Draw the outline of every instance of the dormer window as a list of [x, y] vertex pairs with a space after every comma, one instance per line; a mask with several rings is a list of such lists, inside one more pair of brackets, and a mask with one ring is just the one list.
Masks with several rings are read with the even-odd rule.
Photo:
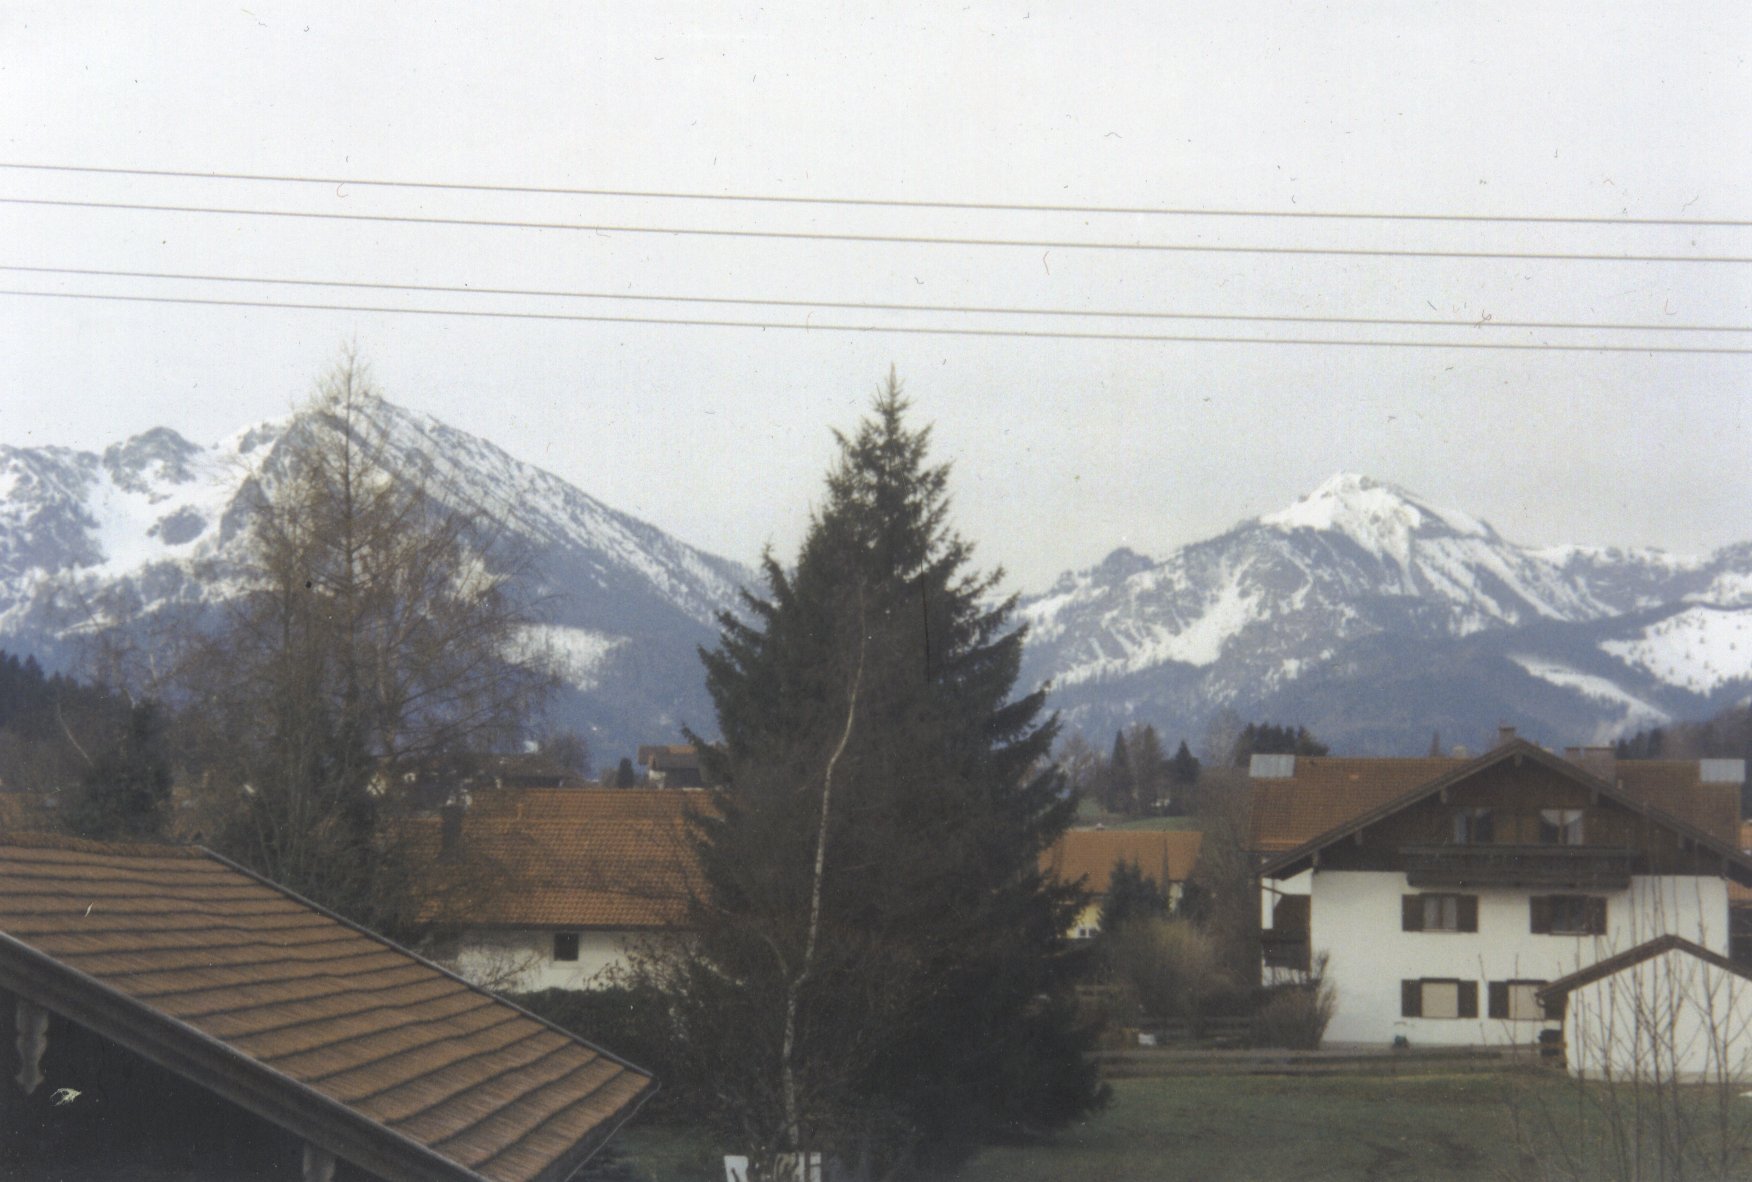
[[1539, 831], [1541, 844], [1553, 845], [1578, 846], [1583, 845], [1583, 810], [1577, 809], [1541, 809]]
[[1457, 810], [1454, 817], [1454, 843], [1468, 845], [1492, 843], [1495, 839], [1495, 826], [1492, 810], [1486, 808], [1464, 807]]

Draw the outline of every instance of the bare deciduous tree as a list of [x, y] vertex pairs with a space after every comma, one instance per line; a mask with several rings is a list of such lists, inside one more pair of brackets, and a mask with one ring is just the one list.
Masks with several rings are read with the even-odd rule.
[[401, 770], [415, 761], [501, 745], [524, 729], [552, 681], [528, 649], [529, 617], [515, 590], [516, 565], [503, 554], [490, 520], [451, 499], [404, 454], [394, 455], [388, 417], [363, 365], [349, 351], [326, 377], [248, 490], [250, 545], [244, 586], [218, 629], [206, 635], [185, 668], [206, 838], [262, 873], [372, 926], [405, 932], [417, 914], [416, 868], [398, 817]]

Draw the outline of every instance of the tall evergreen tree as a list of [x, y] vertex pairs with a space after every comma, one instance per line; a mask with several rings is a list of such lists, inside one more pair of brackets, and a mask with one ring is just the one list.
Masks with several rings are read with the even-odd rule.
[[1127, 742], [1123, 731], [1116, 731], [1113, 747], [1102, 781], [1102, 805], [1110, 812], [1122, 814], [1130, 812], [1136, 796], [1136, 782]]
[[156, 704], [142, 701], [128, 711], [122, 734], [96, 757], [76, 787], [67, 794], [59, 813], [61, 824], [75, 835], [101, 839], [157, 837], [167, 820], [172, 777], [166, 750], [162, 716]]
[[1170, 776], [1173, 783], [1184, 787], [1195, 783], [1198, 779], [1201, 763], [1191, 752], [1186, 741], [1183, 738], [1170, 764]]
[[1157, 809], [1168, 796], [1168, 763], [1162, 749], [1159, 737], [1152, 724], [1134, 725], [1128, 750], [1133, 780], [1133, 792], [1128, 813], [1139, 814]]
[[983, 1140], [1064, 1124], [1090, 1110], [1104, 1093], [1085, 1061], [1086, 1037], [1074, 1025], [1069, 993], [1074, 955], [1061, 940], [1081, 899], [1041, 877], [1038, 856], [1070, 822], [1072, 801], [1047, 759], [1057, 720], [1042, 721], [1043, 692], [1012, 699], [1024, 634], [1010, 625], [1015, 600], [992, 598], [999, 576], [970, 573], [971, 546], [948, 526], [947, 468], [926, 463], [929, 430], [908, 427], [905, 402], [893, 375], [856, 435], [839, 438], [840, 454], [793, 571], [767, 557], [765, 597], [746, 596], [747, 620], [725, 615], [719, 647], [702, 655], [724, 740], [702, 751], [709, 781], [720, 785], [695, 832], [707, 887], [692, 916], [698, 939], [668, 971], [687, 1069], [720, 1121], [761, 1160], [800, 1148], [833, 1152], [888, 1173], [943, 1169]]

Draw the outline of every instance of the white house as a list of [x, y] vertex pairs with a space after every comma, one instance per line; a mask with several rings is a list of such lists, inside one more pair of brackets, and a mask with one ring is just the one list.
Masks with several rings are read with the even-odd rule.
[[1546, 985], [1662, 935], [1679, 935], [1723, 957], [1729, 948], [1728, 881], [1752, 884], [1752, 860], [1737, 849], [1740, 761], [1611, 761], [1610, 752], [1573, 750], [1565, 760], [1508, 733], [1499, 747], [1475, 759], [1383, 760], [1276, 756], [1255, 767], [1253, 833], [1262, 863], [1267, 971], [1304, 967], [1324, 952], [1338, 1007], [1326, 1036], [1334, 1042], [1385, 1043], [1402, 1036], [1414, 1045], [1534, 1042], [1545, 1021], [1537, 993]]
[[608, 983], [606, 975], [641, 944], [677, 938], [698, 873], [685, 832], [685, 813], [703, 794], [679, 789], [507, 788], [470, 791], [466, 804], [448, 805], [427, 836], [463, 870], [464, 889], [431, 953], [465, 977], [501, 989], [526, 991], [550, 988], [587, 989]]

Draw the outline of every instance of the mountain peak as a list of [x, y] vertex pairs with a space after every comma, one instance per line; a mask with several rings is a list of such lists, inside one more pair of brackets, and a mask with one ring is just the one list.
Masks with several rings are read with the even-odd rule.
[[1496, 533], [1486, 524], [1458, 511], [1434, 508], [1398, 486], [1356, 473], [1340, 472], [1285, 509], [1259, 518], [1262, 525], [1288, 531], [1303, 529], [1344, 534], [1370, 550], [1404, 556], [1412, 537], [1434, 532], [1493, 539]]

